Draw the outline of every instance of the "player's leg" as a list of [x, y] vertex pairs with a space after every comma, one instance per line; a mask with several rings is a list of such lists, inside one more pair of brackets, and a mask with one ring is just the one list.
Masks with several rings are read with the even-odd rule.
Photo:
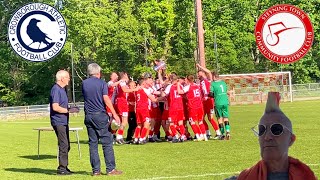
[[186, 135], [186, 131], [184, 123], [185, 115], [184, 117], [184, 112], [183, 110], [179, 110], [178, 112], [177, 110], [177, 124], [179, 128], [180, 135], [181, 135], [180, 139], [182, 142], [186, 140], [187, 140]]
[[204, 100], [203, 103], [203, 108], [204, 112], [203, 121], [202, 122], [204, 126], [206, 131], [206, 135], [211, 136], [211, 133], [209, 129], [208, 123], [206, 121], [206, 114], [209, 121], [209, 118], [210, 120], [208, 113], [207, 115], [207, 110], [208, 108], [206, 106], [206, 100]]
[[141, 133], [140, 133], [143, 126], [143, 117], [142, 119], [141, 114], [138, 110], [136, 113], [136, 121], [137, 127], [135, 128], [134, 137], [134, 142], [132, 143], [137, 144], [139, 143], [139, 138], [141, 137]]
[[121, 118], [122, 121], [120, 126], [118, 130], [117, 138], [116, 139], [118, 144], [123, 144], [126, 142], [123, 140], [124, 130], [128, 123], [128, 112], [123, 112]]
[[147, 133], [150, 127], [150, 118], [146, 117], [144, 118], [145, 120], [143, 124], [143, 127], [141, 132], [141, 136], [139, 140], [139, 144], [145, 144], [146, 142]]
[[206, 109], [205, 113], [207, 114], [208, 119], [210, 122], [212, 126], [216, 133], [216, 137], [215, 138], [220, 135], [221, 135], [217, 121], [214, 118], [215, 113], [214, 110], [214, 103], [212, 98], [209, 98], [206, 102]]
[[[197, 110], [190, 108], [189, 107], [188, 115], [189, 119], [189, 123], [193, 131], [196, 138], [193, 140], [198, 141], [199, 141], [200, 137], [200, 131], [199, 127], [196, 123], [197, 119], [198, 121], [199, 116], [197, 112]], [[202, 116], [201, 117], [202, 119]]]
[[171, 131], [172, 137], [173, 137], [172, 139], [172, 143], [176, 143], [179, 142], [179, 136], [176, 129], [177, 117], [177, 113], [175, 112], [169, 111], [169, 115], [168, 119], [169, 123], [169, 127]]
[[215, 112], [217, 119], [218, 117], [219, 126], [221, 134], [221, 139], [225, 138], [224, 137], [225, 128], [224, 125], [222, 111], [222, 107], [220, 105], [216, 105], [215, 108]]
[[133, 145], [134, 144], [138, 144], [140, 136], [141, 128], [142, 128], [142, 124], [140, 123], [136, 125], [138, 126], [135, 128], [134, 137]]
[[155, 122], [154, 115], [151, 119], [150, 117], [150, 127], [148, 135], [148, 138], [149, 142], [155, 142], [152, 137], [153, 137], [154, 132]]
[[230, 124], [228, 118], [229, 118], [229, 114], [228, 105], [225, 105], [223, 106], [222, 115], [225, 126], [226, 132], [226, 140], [230, 140], [231, 135], [230, 134]]
[[136, 117], [135, 112], [129, 112], [128, 121], [129, 127], [127, 131], [127, 136], [126, 141], [132, 141], [132, 137], [134, 133], [136, 126]]
[[196, 123], [190, 116], [189, 121], [189, 123], [193, 131], [196, 138], [197, 139], [193, 139], [196, 141], [200, 141], [201, 140], [200, 136], [200, 132], [199, 125], [198, 127]]
[[154, 134], [153, 139], [158, 142], [162, 141], [158, 138], [158, 134], [160, 133], [161, 122], [162, 124], [161, 115], [161, 111], [159, 110], [156, 117], [155, 121]]

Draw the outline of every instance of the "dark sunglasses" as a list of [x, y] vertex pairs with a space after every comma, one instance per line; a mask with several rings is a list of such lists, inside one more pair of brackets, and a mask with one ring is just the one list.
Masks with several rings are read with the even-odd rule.
[[[286, 129], [291, 133], [290, 129], [283, 125], [279, 123], [275, 123], [270, 125], [270, 130], [273, 136], [279, 136], [283, 134], [284, 129]], [[266, 133], [267, 129], [267, 126], [262, 124], [258, 124], [260, 125], [256, 125], [255, 127], [251, 128], [256, 136], [262, 136]]]

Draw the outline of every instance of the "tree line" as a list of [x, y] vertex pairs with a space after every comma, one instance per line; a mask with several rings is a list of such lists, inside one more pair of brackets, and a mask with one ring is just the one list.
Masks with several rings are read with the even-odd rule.
[[[32, 2], [43, 2], [56, 7], [64, 17], [68, 27], [68, 39], [61, 53], [54, 59], [47, 62], [29, 62], [16, 55], [11, 48], [7, 38], [7, 26], [12, 14], [21, 6], [31, 1], [27, 0], [0, 0], [0, 99], [11, 105], [19, 105], [48, 103], [49, 92], [55, 80], [55, 73], [60, 69], [68, 69], [71, 73], [71, 58], [75, 64], [75, 81], [76, 101], [81, 100], [81, 80], [86, 77], [86, 66], [91, 62], [95, 62], [102, 66], [106, 79], [108, 79], [108, 74], [113, 71], [126, 71], [135, 79], [145, 72], [153, 73], [152, 66], [153, 59], [161, 59], [167, 62], [167, 71], [174, 71], [181, 75], [194, 74], [196, 70], [195, 65], [195, 51], [197, 46], [196, 23], [194, 8], [195, 4], [194, 0], [45, 0]], [[316, 0], [302, 0], [298, 1], [282, 0], [270, 0], [266, 1], [258, 0], [202, 0], [205, 35], [206, 67], [213, 70], [219, 70], [219, 74], [249, 73], [260, 72], [291, 71], [294, 83], [306, 83], [315, 82], [320, 79], [319, 43], [320, 37], [320, 2]], [[294, 5], [305, 11], [309, 16], [313, 24], [315, 35], [312, 49], [303, 59], [295, 63], [287, 65], [281, 65], [265, 59], [259, 52], [255, 43], [254, 32], [255, 22], [264, 11], [275, 4], [284, 4], [286, 3]], [[72, 92], [70, 85], [68, 93]], [[217, 46], [217, 53], [215, 49], [215, 42]]]

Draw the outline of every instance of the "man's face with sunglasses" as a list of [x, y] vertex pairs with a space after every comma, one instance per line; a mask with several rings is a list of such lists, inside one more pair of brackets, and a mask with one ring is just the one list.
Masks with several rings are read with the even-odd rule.
[[271, 160], [280, 160], [283, 158], [288, 156], [288, 149], [293, 143], [295, 139], [294, 135], [290, 132], [292, 132], [289, 120], [281, 113], [269, 113], [264, 115], [261, 119], [259, 124], [257, 128], [258, 130], [259, 141], [260, 145], [261, 155], [262, 159], [266, 161]]

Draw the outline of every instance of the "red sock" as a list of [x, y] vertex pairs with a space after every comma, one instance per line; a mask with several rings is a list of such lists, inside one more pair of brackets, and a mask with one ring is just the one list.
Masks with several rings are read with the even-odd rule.
[[181, 133], [180, 130], [179, 126], [177, 125], [175, 125], [176, 130], [180, 133]]
[[203, 121], [203, 124], [205, 128], [205, 130], [209, 130], [209, 128], [207, 123], [204, 119]]
[[184, 125], [179, 125], [180, 130], [180, 134], [183, 135], [185, 135], [185, 129]]
[[219, 128], [219, 127], [217, 123], [214, 119], [213, 117], [210, 121], [215, 131], [220, 129]]
[[191, 126], [194, 133], [195, 134], [200, 134], [200, 130], [198, 126], [194, 123], [192, 123]]
[[118, 129], [118, 135], [123, 135], [124, 134], [124, 130], [122, 129]]
[[187, 130], [186, 128], [186, 133], [185, 133], [187, 137], [191, 137], [191, 135]]
[[149, 136], [153, 136], [154, 131], [153, 130], [149, 130]]
[[141, 127], [136, 127], [134, 134], [134, 138], [139, 138], [140, 136]]
[[206, 134], [206, 132], [205, 125], [203, 123], [199, 123], [199, 127], [201, 134]]
[[169, 131], [165, 131], [166, 136], [170, 136], [171, 135]]
[[145, 138], [147, 134], [148, 129], [144, 127], [143, 128], [141, 134], [140, 138], [141, 136], [141, 138]]
[[172, 136], [175, 136], [177, 133], [177, 129], [176, 131], [175, 125], [170, 125], [171, 133], [172, 131]]

